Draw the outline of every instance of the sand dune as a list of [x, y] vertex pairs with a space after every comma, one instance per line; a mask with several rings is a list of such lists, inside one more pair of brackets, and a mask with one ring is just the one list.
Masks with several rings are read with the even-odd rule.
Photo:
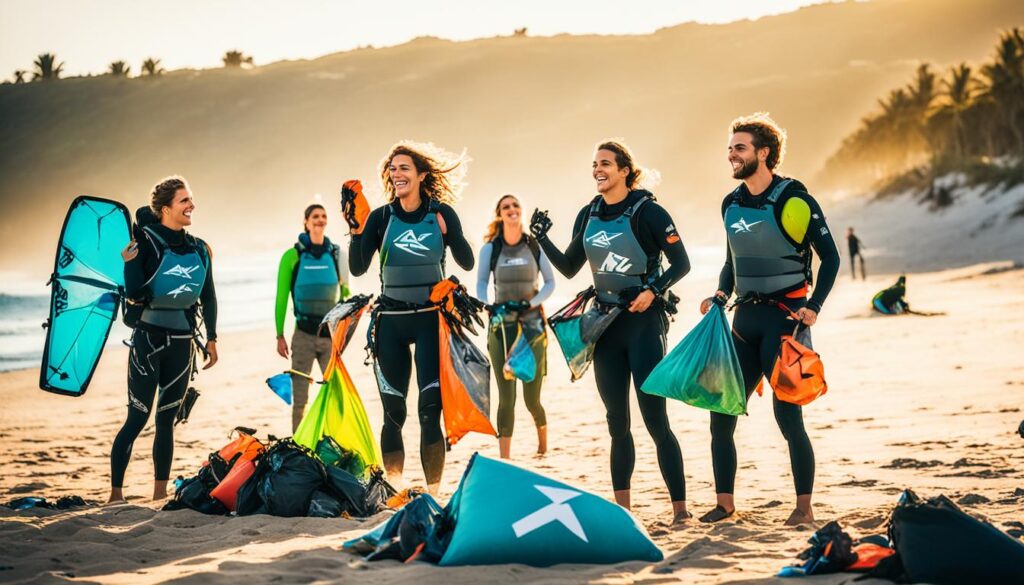
[[[888, 284], [891, 274], [850, 283], [843, 275], [814, 330], [815, 343], [825, 360], [831, 391], [804, 411], [817, 456], [816, 513], [820, 525], [834, 518], [857, 536], [880, 532], [900, 490], [908, 486], [925, 495], [945, 494], [999, 526], [1017, 520], [1024, 505], [1023, 441], [1015, 432], [1024, 414], [1021, 318], [1024, 301], [1024, 270], [994, 271], [989, 265], [912, 276], [910, 300], [917, 308], [947, 312], [940, 317], [874, 317], [866, 309], [872, 293]], [[737, 485], [738, 518], [718, 525], [669, 526], [670, 510], [651, 442], [634, 411], [637, 462], [633, 485], [635, 512], [667, 557], [662, 563], [536, 568], [518, 566], [442, 569], [425, 564], [369, 563], [339, 550], [341, 542], [374, 525], [380, 518], [359, 522], [348, 520], [207, 517], [190, 511], [160, 512], [144, 497], [152, 474], [149, 430], [138, 440], [127, 480], [129, 504], [110, 507], [91, 506], [65, 512], [0, 510], [0, 574], [5, 582], [192, 583], [348, 582], [366, 579], [376, 583], [448, 582], [643, 583], [766, 583], [803, 548], [811, 530], [782, 527], [792, 507], [792, 487], [785, 444], [772, 418], [770, 400], [756, 398], [736, 431], [740, 463]], [[80, 400], [50, 395], [35, 389], [38, 373], [30, 370], [0, 374], [0, 389], [6, 400], [0, 419], [0, 495], [4, 501], [21, 494], [77, 494], [96, 502], [106, 494], [109, 445], [125, 413], [125, 352], [108, 350], [90, 390]], [[178, 428], [174, 473], [189, 473], [240, 424], [259, 427], [260, 433], [287, 434], [288, 409], [262, 385], [264, 377], [287, 366], [274, 356], [271, 330], [222, 336], [222, 363], [197, 379], [204, 393], [189, 424]], [[551, 452], [541, 460], [533, 458], [532, 426], [524, 407], [519, 409], [513, 451], [515, 462], [610, 498], [606, 429], [591, 375], [572, 385], [553, 347], [553, 368], [543, 394], [551, 431]], [[690, 505], [700, 513], [714, 505], [707, 413], [675, 402], [668, 411], [683, 448]], [[451, 451], [442, 490], [449, 495], [473, 450], [496, 456], [497, 444], [485, 437], [469, 436]], [[358, 346], [345, 355], [376, 427], [381, 419], [380, 403]], [[685, 310], [671, 329], [675, 342], [696, 322], [695, 304], [712, 283], [683, 281], [680, 286]], [[843, 583], [849, 576], [815, 578], [816, 583]], [[418, 470], [417, 451], [411, 448], [408, 469]], [[409, 420], [407, 439], [417, 436], [415, 420]]]

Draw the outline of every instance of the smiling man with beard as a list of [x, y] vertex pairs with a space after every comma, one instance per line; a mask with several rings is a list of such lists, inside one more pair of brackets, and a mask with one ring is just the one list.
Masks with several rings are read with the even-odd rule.
[[[723, 200], [722, 213], [727, 236], [727, 253], [715, 296], [702, 301], [701, 312], [706, 313], [713, 302], [724, 304], [734, 291], [737, 295], [733, 336], [744, 379], [748, 399], [764, 376], [770, 377], [779, 349], [782, 335], [794, 332], [793, 314], [807, 327], [813, 326], [839, 271], [839, 253], [820, 207], [801, 182], [775, 174], [784, 157], [786, 134], [765, 112], [733, 120], [727, 156], [735, 178], [744, 181]], [[801, 406], [773, 398], [774, 414], [788, 445], [797, 497], [796, 508], [785, 524], [793, 525], [813, 522], [811, 501], [815, 468], [814, 453], [804, 427]], [[737, 416], [711, 412], [712, 452], [718, 506], [700, 518], [703, 522], [715, 522], [732, 516], [735, 510], [733, 492], [737, 461], [733, 437]], [[813, 252], [819, 255], [821, 262], [811, 298], [806, 297], [814, 282], [811, 266]], [[810, 346], [810, 330], [800, 336]]]

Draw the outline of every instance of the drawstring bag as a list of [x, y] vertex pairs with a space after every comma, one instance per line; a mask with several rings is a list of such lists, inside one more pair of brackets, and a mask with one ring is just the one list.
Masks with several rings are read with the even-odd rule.
[[597, 295], [593, 286], [578, 294], [576, 298], [549, 318], [548, 322], [554, 333], [571, 373], [571, 381], [576, 381], [584, 375], [593, 360], [594, 349], [597, 341], [622, 310], [619, 306], [605, 306], [595, 303], [588, 308], [588, 304]]
[[642, 391], [648, 394], [678, 400], [699, 408], [730, 415], [746, 414], [746, 397], [742, 375], [729, 324], [723, 307], [714, 304], [704, 317], [654, 369], [642, 385]]
[[[805, 328], [801, 331], [801, 324], [797, 323], [792, 335], [783, 335], [781, 340], [779, 354], [772, 371], [769, 382], [777, 398], [781, 401], [799, 405], [805, 405], [813, 401], [827, 392], [827, 385], [824, 375], [824, 368], [819, 354], [809, 347], [810, 343], [809, 329]], [[801, 336], [806, 345], [796, 339]]]

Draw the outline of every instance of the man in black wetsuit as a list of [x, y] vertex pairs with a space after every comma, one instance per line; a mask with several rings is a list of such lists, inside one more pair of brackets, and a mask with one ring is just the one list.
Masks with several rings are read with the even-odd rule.
[[[665, 355], [668, 320], [665, 314], [664, 298], [669, 288], [690, 271], [690, 263], [679, 234], [668, 212], [654, 201], [653, 194], [641, 188], [642, 171], [625, 145], [611, 141], [598, 145], [592, 171], [600, 194], [581, 209], [575, 220], [572, 239], [564, 253], [546, 236], [552, 222], [536, 211], [530, 227], [552, 265], [569, 279], [589, 262], [599, 304], [624, 308], [596, 343], [593, 362], [597, 389], [604, 404], [611, 443], [610, 464], [615, 501], [629, 510], [631, 502], [630, 484], [635, 462], [634, 444], [630, 428], [629, 387], [632, 379], [643, 420], [655, 443], [660, 468], [671, 497], [675, 522], [681, 522], [691, 517], [686, 508], [685, 483], [681, 450], [670, 427], [664, 398], [639, 391], [649, 374]], [[663, 270], [661, 262], [664, 255], [670, 266]]]
[[[763, 377], [770, 377], [780, 348], [781, 335], [794, 332], [793, 315], [808, 327], [813, 326], [835, 280], [839, 267], [839, 254], [820, 207], [801, 182], [774, 174], [785, 153], [785, 132], [764, 113], [734, 120], [728, 151], [734, 178], [744, 181], [723, 200], [722, 211], [727, 237], [727, 253], [716, 294], [700, 305], [705, 314], [713, 301], [724, 304], [734, 290], [739, 298], [732, 328], [748, 399]], [[801, 406], [781, 401], [773, 395], [774, 415], [788, 444], [797, 497], [796, 507], [786, 523], [792, 525], [813, 522], [811, 499], [815, 466], [813, 450], [804, 427]], [[718, 506], [700, 518], [705, 522], [716, 522], [734, 514], [733, 492], [737, 461], [733, 435], [738, 417], [711, 412], [712, 452]], [[813, 280], [811, 270], [812, 249], [822, 260], [811, 298], [806, 297]], [[810, 330], [804, 329], [799, 340], [810, 347]]]
[[854, 233], [853, 227], [848, 227], [847, 239], [849, 254], [851, 265], [851, 273], [854, 280], [856, 279], [856, 271], [857, 261], [859, 258], [862, 280], [866, 280], [866, 272], [864, 262], [864, 257], [861, 251], [862, 244], [859, 239]]

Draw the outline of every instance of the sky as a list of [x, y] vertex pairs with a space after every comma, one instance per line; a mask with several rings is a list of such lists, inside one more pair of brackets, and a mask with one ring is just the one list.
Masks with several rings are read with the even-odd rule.
[[511, 34], [515, 28], [527, 27], [529, 35], [578, 34], [643, 34], [685, 22], [722, 23], [791, 11], [824, 0], [504, 0], [427, 0], [380, 2], [312, 0], [273, 1], [263, 0], [175, 0], [171, 2], [146, 0], [0, 0], [0, 79], [9, 79], [15, 70], [31, 70], [35, 57], [51, 51], [64, 63], [64, 76], [102, 73], [112, 61], [127, 60], [135, 74], [144, 58], [158, 58], [166, 69], [217, 67], [225, 51], [236, 49], [253, 56], [257, 65], [283, 60], [313, 58], [366, 45], [381, 46], [397, 45], [422, 35], [461, 40]]

